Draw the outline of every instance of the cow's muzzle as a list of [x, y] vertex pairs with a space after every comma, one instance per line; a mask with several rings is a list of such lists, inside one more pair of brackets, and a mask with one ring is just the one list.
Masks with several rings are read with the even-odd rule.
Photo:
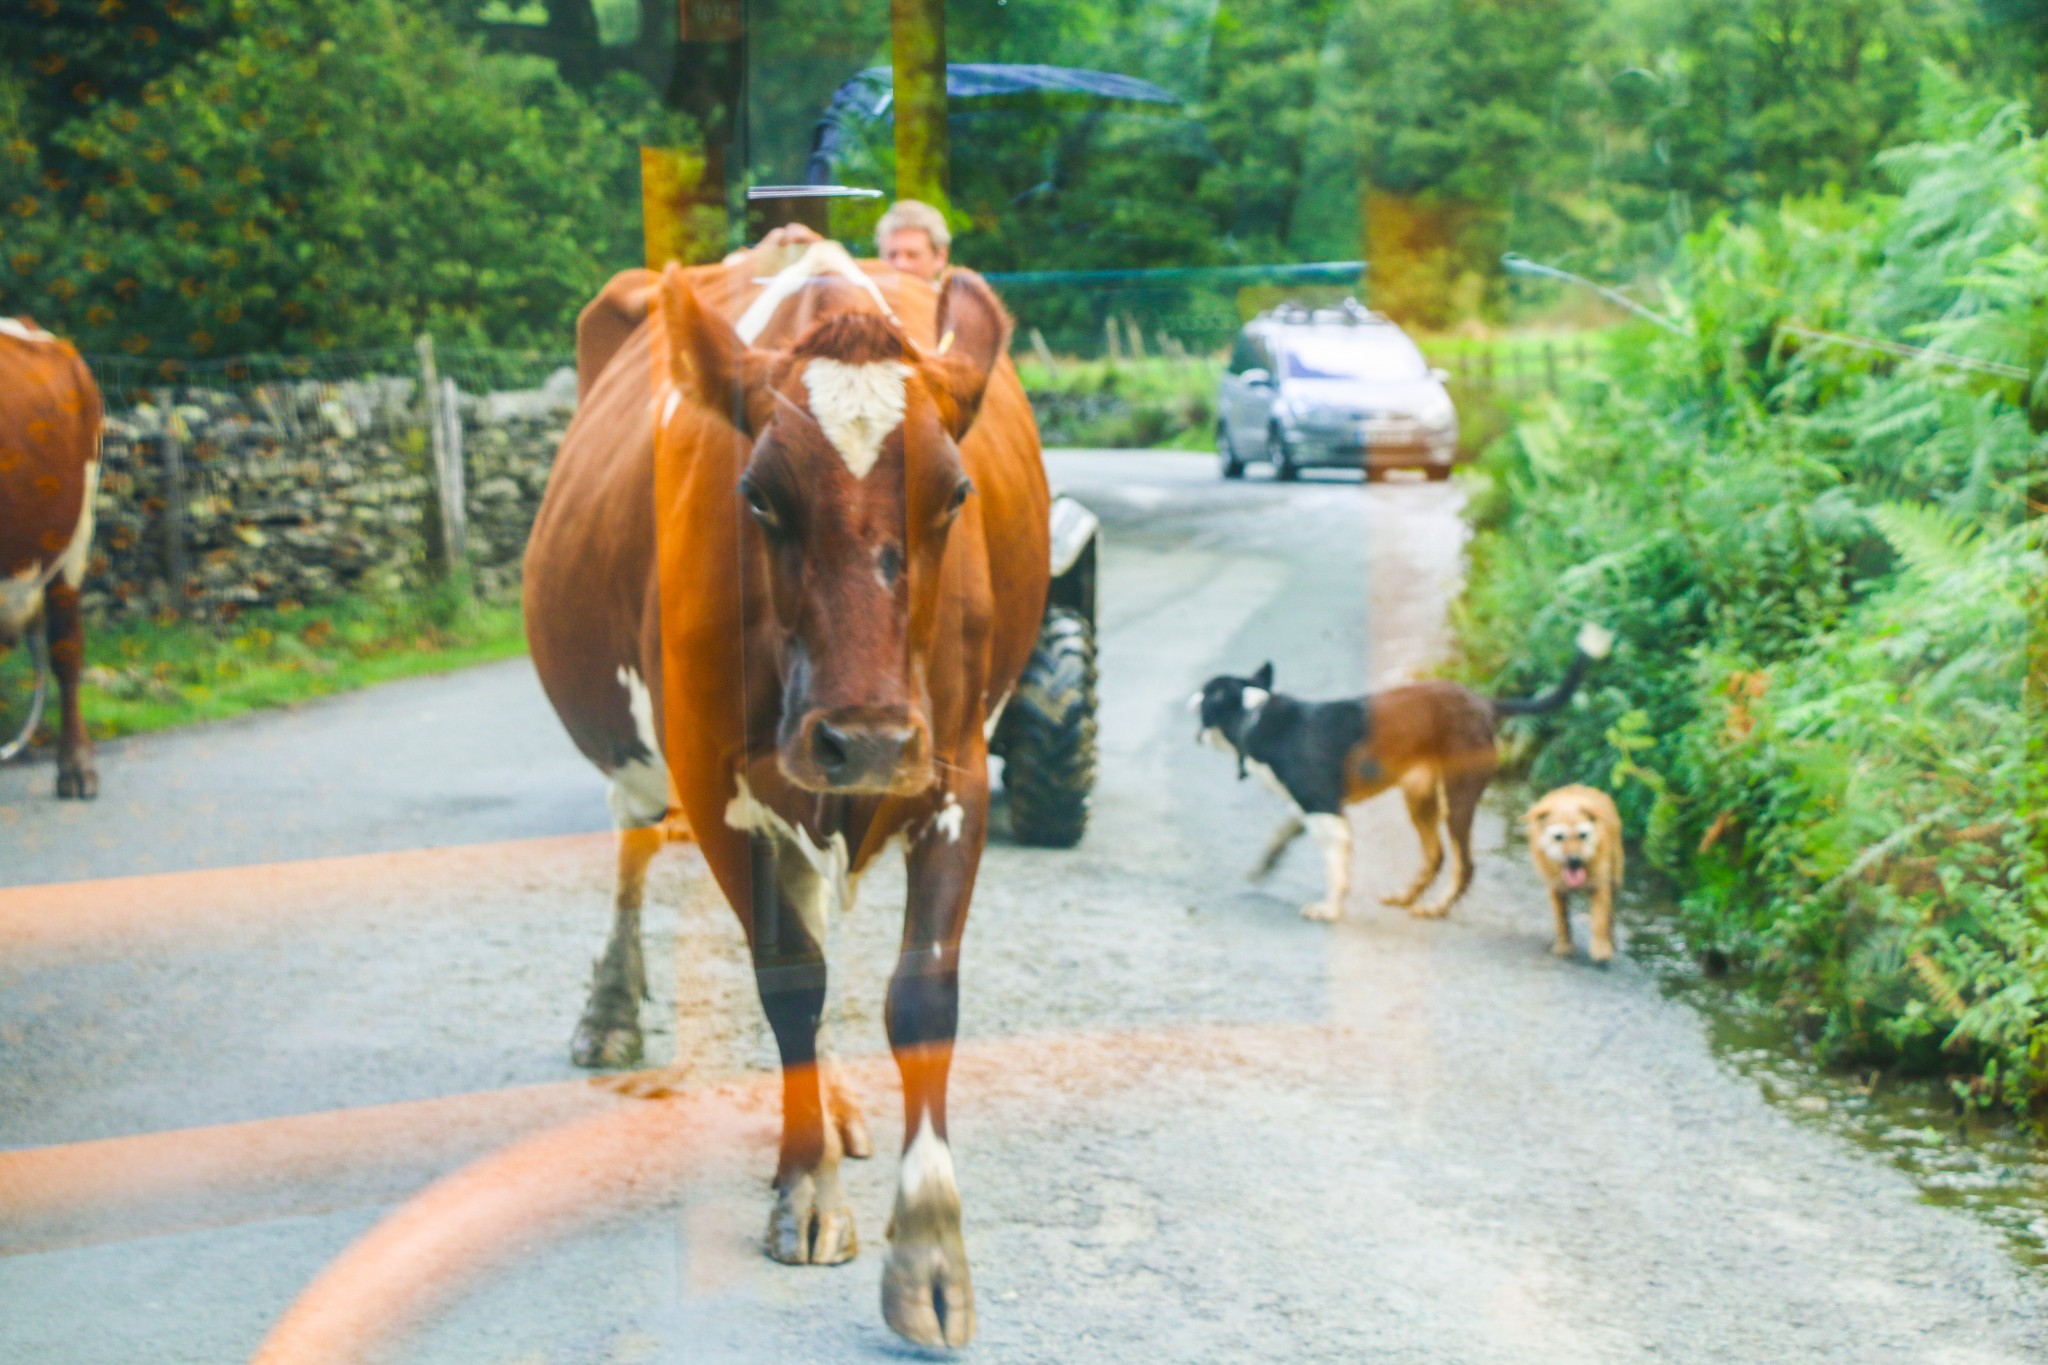
[[913, 794], [931, 784], [929, 732], [921, 717], [902, 707], [846, 707], [807, 714], [794, 742], [784, 748], [782, 767], [794, 783], [815, 791]]

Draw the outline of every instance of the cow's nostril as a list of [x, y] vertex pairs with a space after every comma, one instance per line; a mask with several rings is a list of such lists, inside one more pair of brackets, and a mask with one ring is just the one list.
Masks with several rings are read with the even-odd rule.
[[850, 758], [850, 736], [825, 721], [821, 720], [814, 725], [812, 741], [814, 756], [820, 767], [829, 776], [835, 776], [846, 768]]

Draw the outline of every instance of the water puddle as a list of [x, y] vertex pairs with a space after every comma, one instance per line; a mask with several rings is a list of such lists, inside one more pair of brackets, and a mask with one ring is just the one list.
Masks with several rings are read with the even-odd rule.
[[1812, 1059], [1810, 1048], [1780, 1017], [1744, 997], [1734, 982], [1705, 977], [1686, 948], [1667, 909], [1646, 896], [1629, 896], [1626, 914], [1628, 954], [1653, 972], [1669, 996], [1685, 1000], [1705, 1016], [1716, 1055], [1757, 1085], [1770, 1103], [1881, 1156], [1914, 1179], [1928, 1203], [1963, 1209], [2002, 1231], [2021, 1263], [2048, 1273], [2048, 1144], [2032, 1138], [2012, 1123], [1962, 1115], [1944, 1082], [1823, 1068]]

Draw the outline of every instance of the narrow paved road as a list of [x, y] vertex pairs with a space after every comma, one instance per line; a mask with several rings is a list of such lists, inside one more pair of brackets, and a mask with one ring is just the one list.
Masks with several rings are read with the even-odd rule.
[[[1773, 1109], [1711, 1056], [1700, 1021], [1625, 959], [1609, 971], [1549, 957], [1544, 899], [1507, 831], [1508, 792], [1482, 813], [1477, 884], [1449, 922], [1415, 922], [1375, 901], [1412, 872], [1418, 852], [1395, 801], [1356, 810], [1358, 871], [1349, 917], [1333, 927], [1299, 919], [1320, 878], [1305, 848], [1259, 888], [1241, 878], [1277, 815], [1272, 798], [1192, 740], [1181, 699], [1209, 673], [1275, 660], [1282, 688], [1327, 695], [1411, 675], [1439, 652], [1461, 544], [1455, 490], [1434, 486], [1221, 484], [1197, 457], [1065, 454], [1052, 469], [1105, 517], [1102, 772], [1090, 837], [1074, 852], [991, 848], [970, 927], [953, 1120], [986, 1361], [1355, 1360], [1434, 1362], [2030, 1362], [2048, 1358], [2048, 1282], [2015, 1268], [1990, 1230], [1919, 1201], [1906, 1177]], [[584, 978], [602, 935], [610, 863], [598, 787], [556, 731], [522, 662], [107, 750], [98, 807], [56, 807], [45, 769], [0, 770], [0, 950], [0, 1360], [220, 1362], [243, 1358], [320, 1269], [434, 1177], [563, 1119], [695, 1111], [586, 1084], [563, 1059]], [[841, 1269], [784, 1269], [757, 1254], [775, 1121], [755, 1082], [772, 1060], [735, 927], [688, 850], [665, 854], [652, 883], [650, 1061], [667, 1069], [635, 1086], [726, 1097], [687, 1176], [642, 1181], [639, 1200], [596, 1223], [516, 1240], [398, 1339], [394, 1359], [463, 1362], [902, 1359], [875, 1307], [898, 1109], [882, 1052], [879, 997], [895, 952], [900, 871], [872, 875], [833, 948], [842, 1032], [883, 1157], [849, 1166], [862, 1255]]]

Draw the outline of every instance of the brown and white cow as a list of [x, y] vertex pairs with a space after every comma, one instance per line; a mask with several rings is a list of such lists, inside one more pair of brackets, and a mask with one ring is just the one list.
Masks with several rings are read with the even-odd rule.
[[1033, 649], [1049, 580], [1048, 494], [1031, 410], [1006, 356], [1010, 321], [979, 277], [955, 271], [938, 291], [821, 242], [796, 253], [747, 252], [721, 266], [621, 274], [586, 311], [578, 328], [583, 400], [555, 466], [526, 557], [526, 616], [533, 661], [572, 739], [611, 778], [611, 808], [621, 832], [616, 920], [572, 1048], [579, 1064], [619, 1066], [638, 1056], [645, 975], [639, 939], [640, 890], [664, 820], [685, 819], [750, 942], [760, 997], [782, 1058], [785, 1117], [765, 1250], [780, 1262], [817, 1265], [851, 1260], [857, 1241], [837, 1169], [842, 1155], [867, 1155], [866, 1128], [819, 1053], [827, 916], [889, 842], [903, 840], [909, 880], [900, 957], [888, 991], [885, 1023], [904, 1086], [905, 1141], [881, 1297], [889, 1326], [918, 1344], [961, 1345], [974, 1333], [973, 1301], [947, 1129], [946, 1088], [957, 1022], [961, 938], [987, 827], [987, 730]]
[[84, 659], [80, 590], [90, 549], [103, 413], [100, 391], [76, 349], [24, 319], [0, 318], [0, 654], [24, 639], [28, 631], [43, 630], [60, 693], [57, 794], [62, 798], [90, 799], [97, 795], [98, 782], [91, 746], [80, 715], [79, 688]]

